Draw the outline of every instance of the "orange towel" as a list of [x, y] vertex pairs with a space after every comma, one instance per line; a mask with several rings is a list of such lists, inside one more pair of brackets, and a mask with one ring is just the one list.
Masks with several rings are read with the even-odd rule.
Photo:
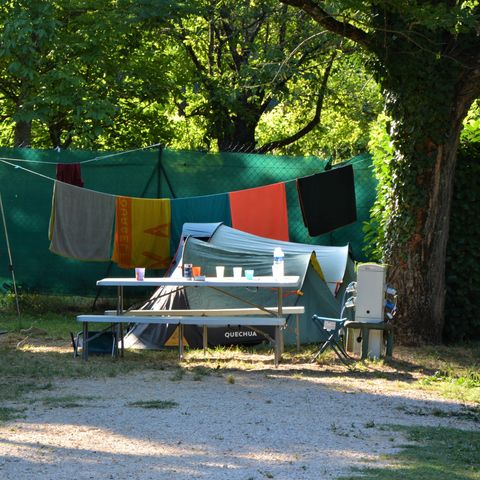
[[169, 199], [146, 199], [117, 196], [116, 201], [116, 217], [114, 251], [111, 259], [121, 267], [126, 268], [143, 267], [155, 269], [167, 268], [170, 263], [170, 239], [171, 211]]
[[287, 241], [289, 240], [288, 229], [288, 217], [286, 199], [285, 183], [281, 182], [275, 184], [233, 192], [229, 192], [232, 223], [234, 228], [256, 235], [273, 239]]

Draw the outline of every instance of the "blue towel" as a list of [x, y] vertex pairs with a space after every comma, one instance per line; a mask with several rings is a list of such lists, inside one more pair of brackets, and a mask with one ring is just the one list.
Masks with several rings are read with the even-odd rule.
[[228, 193], [221, 193], [212, 195], [175, 199], [171, 199], [171, 252], [175, 252], [179, 242], [184, 223], [207, 223], [222, 222], [228, 226], [232, 225], [231, 221], [230, 206]]

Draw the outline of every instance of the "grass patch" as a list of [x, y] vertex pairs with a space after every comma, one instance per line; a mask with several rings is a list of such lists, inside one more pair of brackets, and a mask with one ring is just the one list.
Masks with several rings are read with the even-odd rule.
[[131, 402], [127, 404], [128, 406], [147, 409], [171, 409], [176, 407], [179, 405], [177, 402], [169, 400], [151, 400], [149, 401], [143, 401]]
[[206, 368], [202, 366], [197, 366], [192, 369], [192, 371], [193, 377], [191, 378], [195, 381], [200, 381], [206, 376], [212, 375], [211, 374], [211, 370]]
[[407, 415], [424, 416], [433, 416], [441, 418], [455, 418], [468, 421], [480, 422], [480, 407], [464, 407], [460, 410], [445, 410], [437, 408], [416, 408], [396, 407]]
[[33, 328], [46, 331], [46, 337], [49, 339], [61, 339], [68, 338], [70, 330], [75, 332], [80, 329], [80, 325], [76, 321], [74, 315], [62, 313], [50, 313], [41, 314], [23, 314], [20, 316], [13, 314], [2, 314], [0, 320], [0, 330], [5, 330], [11, 333], [15, 333], [21, 336], [22, 338], [28, 335], [28, 332], [22, 334], [22, 330]]
[[25, 408], [3, 407], [0, 406], [0, 423], [4, 423], [15, 419], [22, 418], [24, 417], [23, 412], [27, 409]]
[[185, 372], [183, 368], [177, 368], [174, 372], [169, 378], [172, 381], [180, 381], [183, 379]]
[[480, 403], [480, 368], [475, 366], [460, 370], [448, 364], [445, 368], [435, 371], [433, 375], [429, 375], [419, 380], [420, 386], [427, 390], [434, 390], [439, 392], [444, 396], [450, 398], [459, 398], [464, 401]]
[[340, 478], [343, 480], [480, 480], [480, 431], [465, 431], [457, 429], [433, 427], [401, 427], [395, 428], [405, 435], [409, 441], [414, 443], [403, 446], [401, 452], [387, 458], [389, 466], [360, 469], [353, 475]]
[[86, 406], [80, 401], [85, 400], [91, 400], [95, 398], [91, 396], [64, 396], [62, 397], [50, 397], [42, 398], [41, 401], [45, 406], [52, 408], [74, 408]]

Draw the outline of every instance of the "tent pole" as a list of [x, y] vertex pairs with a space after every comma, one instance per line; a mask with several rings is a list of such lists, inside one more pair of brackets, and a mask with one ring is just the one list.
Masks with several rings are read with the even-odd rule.
[[11, 273], [13, 284], [14, 289], [14, 293], [16, 304], [17, 314], [20, 315], [20, 311], [19, 307], [18, 296], [16, 285], [15, 275], [13, 265], [11, 252], [5, 215], [3, 205], [2, 197], [0, 191], [0, 207], [3, 223], [4, 230], [7, 249], [8, 256], [9, 260], [9, 268]]

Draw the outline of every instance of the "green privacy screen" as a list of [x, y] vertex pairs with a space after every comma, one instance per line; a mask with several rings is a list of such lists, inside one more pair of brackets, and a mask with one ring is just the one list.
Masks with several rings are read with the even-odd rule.
[[[327, 162], [314, 157], [294, 157], [229, 153], [206, 153], [155, 148], [132, 152], [110, 152], [37, 150], [27, 149], [0, 149], [0, 158], [13, 164], [0, 163], [0, 186], [16, 280], [22, 291], [51, 294], [95, 295], [96, 291], [95, 280], [107, 276], [123, 276], [133, 274], [109, 262], [83, 262], [58, 256], [49, 251], [48, 231], [53, 185], [57, 163], [80, 163], [85, 188], [115, 195], [152, 198], [183, 198], [238, 190], [285, 181], [287, 193], [290, 241], [334, 246], [351, 243], [354, 259], [363, 260], [362, 252], [363, 243], [362, 223], [369, 218], [369, 210], [374, 201], [376, 183], [372, 176], [370, 156], [358, 156], [348, 162], [354, 166], [358, 221], [326, 235], [311, 238], [303, 224], [295, 184], [296, 178], [324, 171]], [[0, 234], [0, 287], [4, 292], [10, 288], [11, 280], [4, 228]], [[336, 200], [332, 199], [332, 204], [325, 208], [332, 208]]]

